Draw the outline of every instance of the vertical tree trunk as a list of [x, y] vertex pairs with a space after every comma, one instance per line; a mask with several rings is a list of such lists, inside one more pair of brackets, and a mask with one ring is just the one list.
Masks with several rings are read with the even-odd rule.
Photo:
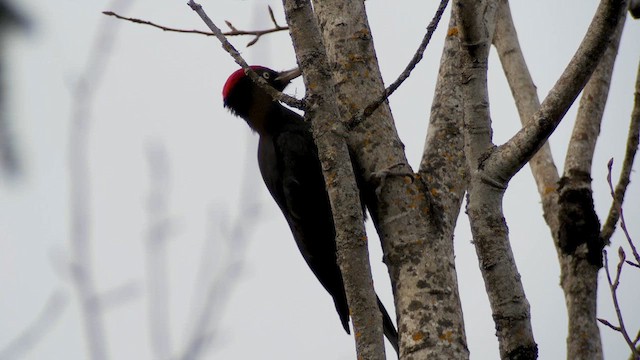
[[[552, 234], [558, 253], [561, 270], [561, 284], [565, 295], [569, 324], [567, 343], [567, 355], [569, 359], [602, 359], [602, 349], [599, 330], [596, 321], [597, 277], [599, 266], [591, 264], [586, 259], [589, 252], [586, 240], [588, 236], [592, 245], [591, 258], [597, 263], [600, 256], [598, 220], [594, 212], [590, 186], [591, 161], [608, 89], [613, 63], [619, 42], [625, 14], [621, 13], [622, 18], [604, 56], [584, 90], [579, 112], [581, 120], [577, 121], [567, 155], [563, 188], [558, 191], [559, 177], [547, 143], [529, 162], [542, 200], [544, 216]], [[540, 107], [534, 85], [527, 68], [521, 51], [511, 17], [508, 2], [504, 1], [500, 8], [494, 41], [524, 126]], [[579, 229], [574, 226], [578, 221], [584, 221]], [[585, 225], [591, 228], [585, 234]]]
[[325, 51], [316, 19], [309, 1], [284, 0], [283, 2], [298, 62], [302, 69], [307, 93], [307, 108], [304, 116], [312, 120], [313, 135], [317, 145], [331, 204], [336, 232], [337, 256], [343, 279], [353, 325], [358, 359], [385, 359], [382, 327], [382, 320], [373, 286], [362, 210], [360, 206], [358, 192], [346, 142], [346, 134], [342, 121], [345, 114], [338, 111], [336, 95]]
[[[435, 211], [430, 199], [431, 194], [408, 164], [386, 102], [367, 119], [352, 130], [349, 137], [350, 147], [355, 154], [365, 177], [377, 194], [377, 205], [371, 216], [378, 219], [377, 224], [393, 286], [400, 338], [401, 358], [414, 359], [455, 359], [468, 357], [465, 339], [453, 257], [451, 246], [439, 246], [441, 241], [452, 241], [448, 237], [432, 236], [442, 233], [441, 215]], [[352, 116], [373, 101], [384, 90], [364, 7], [363, 1], [319, 0], [313, 4], [320, 23], [339, 95], [340, 112]]]
[[626, 14], [623, 13], [613, 36], [603, 57], [583, 92], [577, 117], [567, 152], [563, 176], [560, 181], [558, 204], [558, 227], [556, 237], [560, 257], [561, 271], [561, 285], [565, 295], [569, 324], [567, 343], [568, 359], [584, 360], [591, 359], [598, 360], [603, 358], [602, 347], [597, 320], [597, 290], [598, 272], [602, 265], [602, 251], [605, 245], [600, 236], [600, 225], [593, 201], [590, 177], [593, 157], [608, 94], [611, 77]]
[[626, 7], [625, 1], [602, 1], [582, 44], [560, 78], [530, 122], [504, 145], [496, 148], [491, 142], [490, 121], [486, 91], [486, 61], [488, 53], [488, 39], [493, 33], [489, 27], [491, 23], [493, 4], [462, 1], [455, 2], [463, 41], [463, 91], [465, 102], [465, 146], [471, 174], [468, 210], [474, 237], [497, 328], [502, 358], [535, 358], [536, 347], [531, 330], [528, 307], [508, 242], [507, 228], [502, 214], [501, 199], [511, 177], [542, 147], [596, 67]]

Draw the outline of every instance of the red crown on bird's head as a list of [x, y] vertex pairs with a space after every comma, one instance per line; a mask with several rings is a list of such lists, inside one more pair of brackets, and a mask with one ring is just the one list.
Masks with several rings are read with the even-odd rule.
[[[235, 86], [243, 77], [247, 76], [244, 71], [244, 69], [240, 68], [230, 75], [225, 83], [223, 88], [222, 95], [223, 99], [226, 99], [231, 91]], [[255, 71], [262, 69], [269, 69], [265, 67], [257, 65], [253, 65], [249, 67]]]

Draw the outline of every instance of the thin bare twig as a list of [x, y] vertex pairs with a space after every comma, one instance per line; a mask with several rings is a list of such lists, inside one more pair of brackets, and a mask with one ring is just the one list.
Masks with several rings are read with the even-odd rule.
[[[620, 221], [620, 226], [623, 231], [631, 249], [633, 254], [636, 261], [635, 265], [633, 262], [627, 261], [630, 265], [638, 267], [636, 264], [640, 264], [640, 256], [634, 244], [626, 226], [623, 210], [621, 204], [617, 200], [618, 191], [620, 186], [619, 182], [618, 186], [614, 192], [614, 190], [611, 177], [613, 161], [613, 157], [608, 163], [608, 171], [607, 180], [610, 190], [611, 195], [614, 200], [614, 205], [617, 205], [617, 211]], [[626, 188], [626, 184], [624, 187], [625, 189], [621, 191], [623, 195]], [[632, 169], [628, 168], [629, 172]], [[623, 169], [623, 173], [624, 171], [627, 169]], [[627, 183], [628, 185], [628, 178]]]
[[598, 318], [597, 320], [604, 325], [610, 328], [615, 331], [620, 331], [620, 328], [612, 324], [607, 320], [606, 319]]
[[617, 265], [615, 278], [613, 281], [609, 269], [607, 252], [603, 250], [604, 256], [604, 265], [609, 285], [613, 303], [619, 325], [615, 326], [606, 320], [598, 318], [598, 321], [616, 331], [620, 332], [630, 348], [632, 353], [636, 358], [640, 357], [640, 353], [636, 350], [635, 341], [631, 339], [626, 329], [618, 300], [617, 289], [620, 283], [620, 279], [624, 263], [625, 263], [625, 254], [623, 249], [620, 246], [618, 251], [619, 257], [619, 261]]
[[[604, 252], [604, 264], [614, 307], [619, 324], [617, 327], [611, 324], [607, 321], [603, 319], [597, 319], [603, 324], [616, 331], [620, 332], [631, 350], [632, 354], [632, 358], [640, 359], [640, 352], [636, 346], [640, 337], [640, 330], [633, 341], [630, 337], [625, 327], [617, 296], [617, 290], [620, 284], [620, 279], [623, 267], [625, 263], [629, 264], [635, 267], [640, 267], [626, 259], [626, 254], [621, 246], [618, 250], [619, 259], [614, 280], [612, 280], [608, 265], [608, 259], [606, 249]], [[640, 257], [629, 233], [626, 226], [623, 210], [621, 204], [617, 202], [616, 193], [614, 190], [611, 178], [613, 159], [608, 162], [608, 171], [607, 180], [614, 203], [618, 207], [617, 211], [619, 214], [621, 226], [635, 258], [637, 264], [640, 264]]]
[[[274, 27], [270, 29], [260, 30], [238, 30], [230, 21], [224, 21], [231, 30], [227, 32], [223, 32], [223, 35], [228, 36], [235, 36], [252, 35], [255, 37], [245, 46], [249, 47], [255, 44], [259, 40], [261, 36], [281, 31], [288, 30], [288, 26], [282, 26], [277, 23], [273, 11], [269, 5], [268, 10], [271, 19], [274, 25]], [[198, 30], [187, 30], [160, 25], [150, 21], [136, 18], [127, 17], [116, 13], [112, 11], [103, 11], [103, 15], [111, 16], [123, 20], [139, 24], [146, 25], [168, 32], [184, 33], [191, 34], [197, 34], [207, 36], [215, 36], [214, 32], [210, 32]]]
[[274, 99], [282, 102], [292, 107], [299, 109], [304, 110], [304, 102], [293, 97], [278, 91], [269, 85], [262, 77], [258, 76], [256, 72], [252, 70], [237, 50], [226, 38], [222, 32], [213, 22], [208, 16], [201, 5], [192, 0], [189, 0], [188, 4], [200, 17], [215, 35], [217, 39], [221, 42], [223, 49], [231, 55], [237, 64], [241, 66], [249, 77], [264, 90]]
[[22, 357], [26, 352], [34, 347], [40, 339], [42, 339], [50, 328], [59, 318], [68, 304], [68, 298], [60, 289], [51, 294], [39, 315], [34, 322], [25, 328], [15, 339], [11, 340], [5, 348], [0, 351], [0, 359], [17, 359]]
[[347, 123], [346, 128], [353, 129], [368, 117], [408, 78], [415, 67], [422, 59], [425, 51], [439, 23], [445, 9], [448, 3], [448, 0], [441, 0], [440, 4], [433, 18], [427, 27], [427, 31], [419, 47], [416, 51], [412, 58], [403, 71], [393, 83], [388, 86], [385, 90], [378, 98], [363, 109], [351, 119]]

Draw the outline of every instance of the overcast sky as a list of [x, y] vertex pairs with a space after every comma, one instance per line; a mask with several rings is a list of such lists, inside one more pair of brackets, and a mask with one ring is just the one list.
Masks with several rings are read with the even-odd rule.
[[[76, 292], [70, 279], [68, 147], [71, 119], [78, 100], [72, 96], [85, 69], [96, 35], [106, 24], [116, 37], [100, 81], [87, 84], [94, 92], [87, 122], [90, 187], [90, 226], [93, 274], [98, 293], [109, 295], [104, 316], [106, 346], [111, 359], [155, 359], [149, 335], [151, 297], [148, 271], [163, 258], [150, 256], [149, 230], [156, 220], [151, 216], [150, 193], [158, 188], [167, 210], [155, 216], [167, 220], [166, 241], [154, 249], [165, 249], [169, 340], [162, 345], [174, 355], [183, 353], [209, 284], [221, 274], [231, 280], [215, 289], [211, 344], [206, 359], [354, 359], [353, 339], [344, 333], [332, 302], [300, 257], [286, 224], [259, 177], [255, 156], [257, 136], [222, 107], [221, 87], [237, 66], [213, 38], [167, 32], [106, 17], [100, 11], [115, 10], [107, 1], [52, 1], [22, 0], [19, 7], [34, 22], [30, 33], [13, 35], [8, 42], [9, 60], [7, 65], [9, 110], [24, 171], [19, 179], [0, 179], [0, 358], [10, 341], [36, 320], [53, 293], [62, 309], [40, 340], [19, 358], [26, 359], [86, 359], [87, 351]], [[510, 183], [504, 206], [514, 253], [531, 307], [532, 321], [541, 359], [565, 359], [566, 317], [557, 260], [529, 167], [525, 167]], [[579, 44], [598, 3], [593, 0], [512, 1], [512, 10], [523, 49], [541, 99], [548, 92]], [[611, 203], [605, 181], [607, 160], [614, 156], [616, 180], [623, 154], [640, 51], [640, 22], [627, 19], [593, 168], [596, 209], [603, 219]], [[369, 0], [366, 4], [385, 83], [393, 81], [412, 56], [437, 6], [436, 2], [408, 1], [390, 6], [387, 1]], [[389, 101], [411, 165], [418, 167], [449, 13], [448, 9], [422, 63]], [[498, 353], [495, 332], [466, 217], [461, 214], [455, 238], [456, 260], [471, 359], [496, 359]], [[270, 27], [266, 6], [271, 5], [280, 23], [285, 24], [280, 1], [234, 1], [201, 1], [219, 27], [228, 19], [240, 30]], [[185, 29], [206, 29], [199, 18], [183, 1], [156, 0], [120, 0], [122, 14]], [[491, 110], [496, 144], [504, 143], [519, 127], [518, 115], [494, 52], [490, 61]], [[295, 59], [287, 32], [265, 36], [253, 47], [245, 49], [248, 37], [231, 39], [248, 62], [282, 70], [295, 67]], [[640, 328], [640, 274], [628, 267], [622, 278], [622, 307], [631, 333]], [[376, 290], [389, 309], [394, 304], [376, 236], [369, 230]], [[640, 188], [634, 171], [625, 206], [630, 232], [640, 239]], [[576, 111], [572, 109], [551, 139], [554, 158], [560, 170]], [[620, 336], [601, 326], [606, 359], [624, 359], [629, 355]], [[615, 321], [605, 281], [600, 281], [599, 316]], [[305, 92], [299, 79], [287, 91], [299, 97]], [[617, 231], [612, 241], [615, 249], [625, 241]], [[161, 164], [150, 167], [150, 151]]]

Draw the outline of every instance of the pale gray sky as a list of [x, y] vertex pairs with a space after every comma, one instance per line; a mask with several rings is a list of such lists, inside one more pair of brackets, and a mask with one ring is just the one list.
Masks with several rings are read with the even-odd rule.
[[[175, 355], [184, 348], [193, 321], [194, 305], [201, 302], [203, 282], [198, 280], [201, 259], [209, 259], [206, 274], [214, 275], [226, 256], [228, 229], [240, 214], [239, 199], [243, 196], [261, 205], [262, 215], [248, 232], [246, 254], [239, 278], [220, 295], [227, 300], [216, 305], [215, 338], [205, 359], [353, 359], [353, 340], [343, 332], [331, 300], [299, 256], [286, 224], [259, 177], [255, 160], [256, 138], [244, 123], [222, 109], [221, 86], [237, 66], [213, 38], [170, 33], [105, 17], [100, 11], [109, 10], [108, 1], [55, 1], [22, 0], [19, 5], [35, 22], [33, 32], [10, 39], [11, 58], [8, 65], [10, 109], [25, 171], [19, 182], [0, 182], [0, 350], [38, 316], [50, 294], [59, 290], [68, 301], [63, 313], [37, 345], [24, 354], [23, 359], [83, 359], [87, 356], [76, 296], [66, 269], [70, 260], [67, 149], [73, 102], [71, 92], [83, 70], [98, 25], [106, 21], [117, 25], [117, 41], [92, 106], [89, 131], [93, 261], [97, 289], [105, 292], [131, 283], [138, 292], [105, 311], [106, 341], [111, 359], [151, 359], [146, 272], [146, 244], [150, 182], [147, 149], [156, 143], [166, 147], [170, 172], [166, 194], [172, 228], [167, 242], [171, 347]], [[512, 180], [504, 204], [515, 256], [532, 309], [533, 324], [541, 359], [565, 359], [566, 317], [555, 252], [541, 214], [539, 199], [528, 166]], [[598, 2], [592, 0], [512, 1], [512, 9], [522, 46], [541, 98], [545, 96], [579, 44]], [[610, 204], [605, 178], [606, 161], [615, 156], [617, 166], [622, 160], [640, 51], [640, 22], [627, 19], [593, 169], [596, 208], [602, 219]], [[436, 7], [436, 2], [404, 2], [402, 7], [377, 0], [368, 0], [367, 5], [384, 80], [391, 83], [413, 54]], [[448, 11], [424, 58], [408, 81], [390, 99], [397, 126], [412, 166], [419, 164], [448, 15]], [[462, 213], [454, 242], [471, 359], [494, 359], [498, 357], [494, 329], [466, 218]], [[280, 1], [234, 1], [201, 1], [218, 26], [228, 19], [241, 29], [269, 27], [266, 5], [272, 5], [279, 21], [284, 24]], [[519, 120], [496, 56], [490, 62], [491, 107], [495, 143], [503, 143], [519, 128]], [[125, 14], [176, 27], [205, 29], [201, 21], [183, 1], [133, 0]], [[286, 32], [263, 37], [252, 49], [243, 47], [251, 38], [232, 38], [249, 63], [265, 65], [279, 70], [292, 68], [296, 61]], [[628, 268], [622, 279], [622, 306], [630, 329], [640, 328], [639, 291], [639, 273]], [[631, 233], [640, 239], [640, 188], [634, 171], [625, 207]], [[377, 291], [389, 308], [393, 304], [376, 237], [372, 236], [371, 254]], [[575, 113], [573, 108], [551, 139], [553, 154], [560, 169]], [[620, 336], [602, 327], [606, 359], [624, 359], [628, 353]], [[605, 282], [601, 282], [599, 316], [614, 320]], [[288, 88], [290, 94], [303, 95], [300, 80]], [[612, 240], [616, 247], [624, 241], [619, 231]]]

